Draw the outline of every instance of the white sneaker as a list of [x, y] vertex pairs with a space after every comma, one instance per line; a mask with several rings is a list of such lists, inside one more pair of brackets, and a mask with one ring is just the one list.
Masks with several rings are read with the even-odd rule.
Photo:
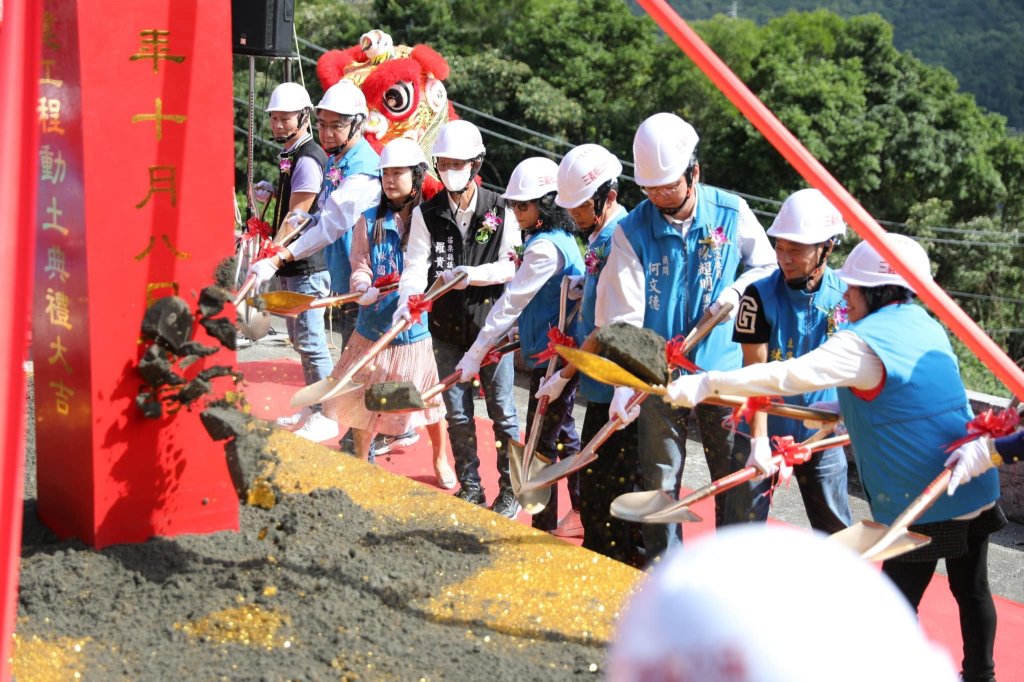
[[581, 538], [585, 535], [579, 512], [573, 508], [559, 521], [555, 529], [551, 531], [551, 535], [561, 537]]
[[287, 416], [276, 419], [275, 424], [279, 427], [293, 430], [302, 427], [313, 414], [313, 410], [308, 407], [304, 407], [300, 412]]
[[337, 422], [329, 418], [318, 412], [314, 412], [301, 428], [293, 432], [298, 436], [316, 442], [338, 439], [340, 430]]

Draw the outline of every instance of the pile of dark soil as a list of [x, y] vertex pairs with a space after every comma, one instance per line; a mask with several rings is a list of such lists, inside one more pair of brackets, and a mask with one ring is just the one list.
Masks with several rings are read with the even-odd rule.
[[[241, 507], [241, 532], [153, 539], [145, 543], [93, 550], [76, 541], [59, 541], [35, 516], [35, 473], [30, 416], [19, 618], [14, 660], [16, 680], [69, 679], [77, 671], [86, 679], [375, 680], [557, 680], [596, 676], [603, 667], [604, 649], [618, 605], [638, 574], [631, 570], [346, 456], [275, 434], [270, 445], [282, 463], [276, 483], [284, 493], [274, 508]], [[340, 481], [351, 487], [348, 493], [332, 487]]]

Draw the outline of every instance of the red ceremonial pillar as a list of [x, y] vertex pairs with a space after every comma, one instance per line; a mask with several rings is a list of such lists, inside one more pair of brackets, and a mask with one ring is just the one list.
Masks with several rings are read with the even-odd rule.
[[0, 681], [9, 679], [12, 635], [15, 628], [23, 504], [25, 376], [23, 366], [31, 289], [35, 207], [35, 154], [37, 128], [34, 115], [38, 88], [40, 5], [34, 2], [0, 0], [0, 150], [0, 179], [0, 223], [8, 227], [5, 236], [6, 267], [0, 268], [0, 286], [5, 293], [5, 305], [0, 306], [0, 345], [0, 450]]
[[[61, 537], [77, 537], [98, 548], [111, 544], [142, 541], [154, 535], [209, 532], [238, 528], [238, 502], [221, 448], [206, 433], [197, 414], [201, 406], [146, 419], [134, 402], [143, 383], [135, 368], [148, 344], [139, 333], [145, 310], [155, 299], [176, 294], [194, 311], [200, 290], [212, 284], [215, 265], [232, 251], [233, 169], [230, 3], [225, 0], [45, 0], [43, 15], [41, 89], [36, 109], [38, 126], [35, 308], [33, 342], [37, 428], [38, 508], [41, 519]], [[234, 352], [224, 349], [189, 366], [186, 380], [210, 365], [234, 365]], [[219, 346], [198, 327], [194, 340]], [[230, 379], [214, 384], [221, 392]]]

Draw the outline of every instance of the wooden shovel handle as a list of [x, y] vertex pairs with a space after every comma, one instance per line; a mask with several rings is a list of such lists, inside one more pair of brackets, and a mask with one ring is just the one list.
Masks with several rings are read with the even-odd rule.
[[717, 312], [712, 315], [709, 310], [684, 339], [684, 353], [688, 353], [693, 349], [717, 326], [727, 319], [733, 309], [732, 303], [726, 303], [721, 306]]
[[955, 463], [945, 468], [936, 478], [932, 480], [920, 495], [912, 501], [904, 511], [897, 517], [879, 540], [861, 555], [869, 557], [888, 546], [933, 505], [943, 493], [947, 490]]
[[[762, 410], [769, 414], [799, 420], [811, 420], [826, 423], [833, 423], [841, 421], [841, 416], [832, 412], [815, 408], [792, 405], [784, 403], [772, 403]], [[746, 399], [738, 396], [718, 395], [705, 398], [702, 402], [704, 403], [730, 407], [740, 407], [745, 404]]]
[[[350, 293], [329, 297], [319, 298], [311, 302], [308, 306], [309, 309], [313, 309], [327, 307], [333, 307], [350, 303], [357, 301], [362, 296], [364, 292], [350, 292]], [[398, 283], [390, 283], [379, 288], [379, 293], [389, 293], [398, 288]]]

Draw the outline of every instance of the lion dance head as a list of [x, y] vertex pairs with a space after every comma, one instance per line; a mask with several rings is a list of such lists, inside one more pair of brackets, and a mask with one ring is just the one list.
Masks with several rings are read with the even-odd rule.
[[[391, 139], [404, 137], [417, 141], [429, 160], [433, 145], [441, 128], [447, 121], [457, 119], [443, 83], [449, 73], [448, 61], [427, 45], [394, 45], [391, 36], [379, 30], [372, 30], [362, 36], [359, 44], [343, 50], [332, 50], [321, 56], [317, 64], [317, 74], [324, 91], [346, 77], [358, 85], [365, 95], [369, 112], [364, 129], [365, 137], [378, 154]], [[442, 187], [432, 174], [425, 178], [424, 195], [431, 196]]]

